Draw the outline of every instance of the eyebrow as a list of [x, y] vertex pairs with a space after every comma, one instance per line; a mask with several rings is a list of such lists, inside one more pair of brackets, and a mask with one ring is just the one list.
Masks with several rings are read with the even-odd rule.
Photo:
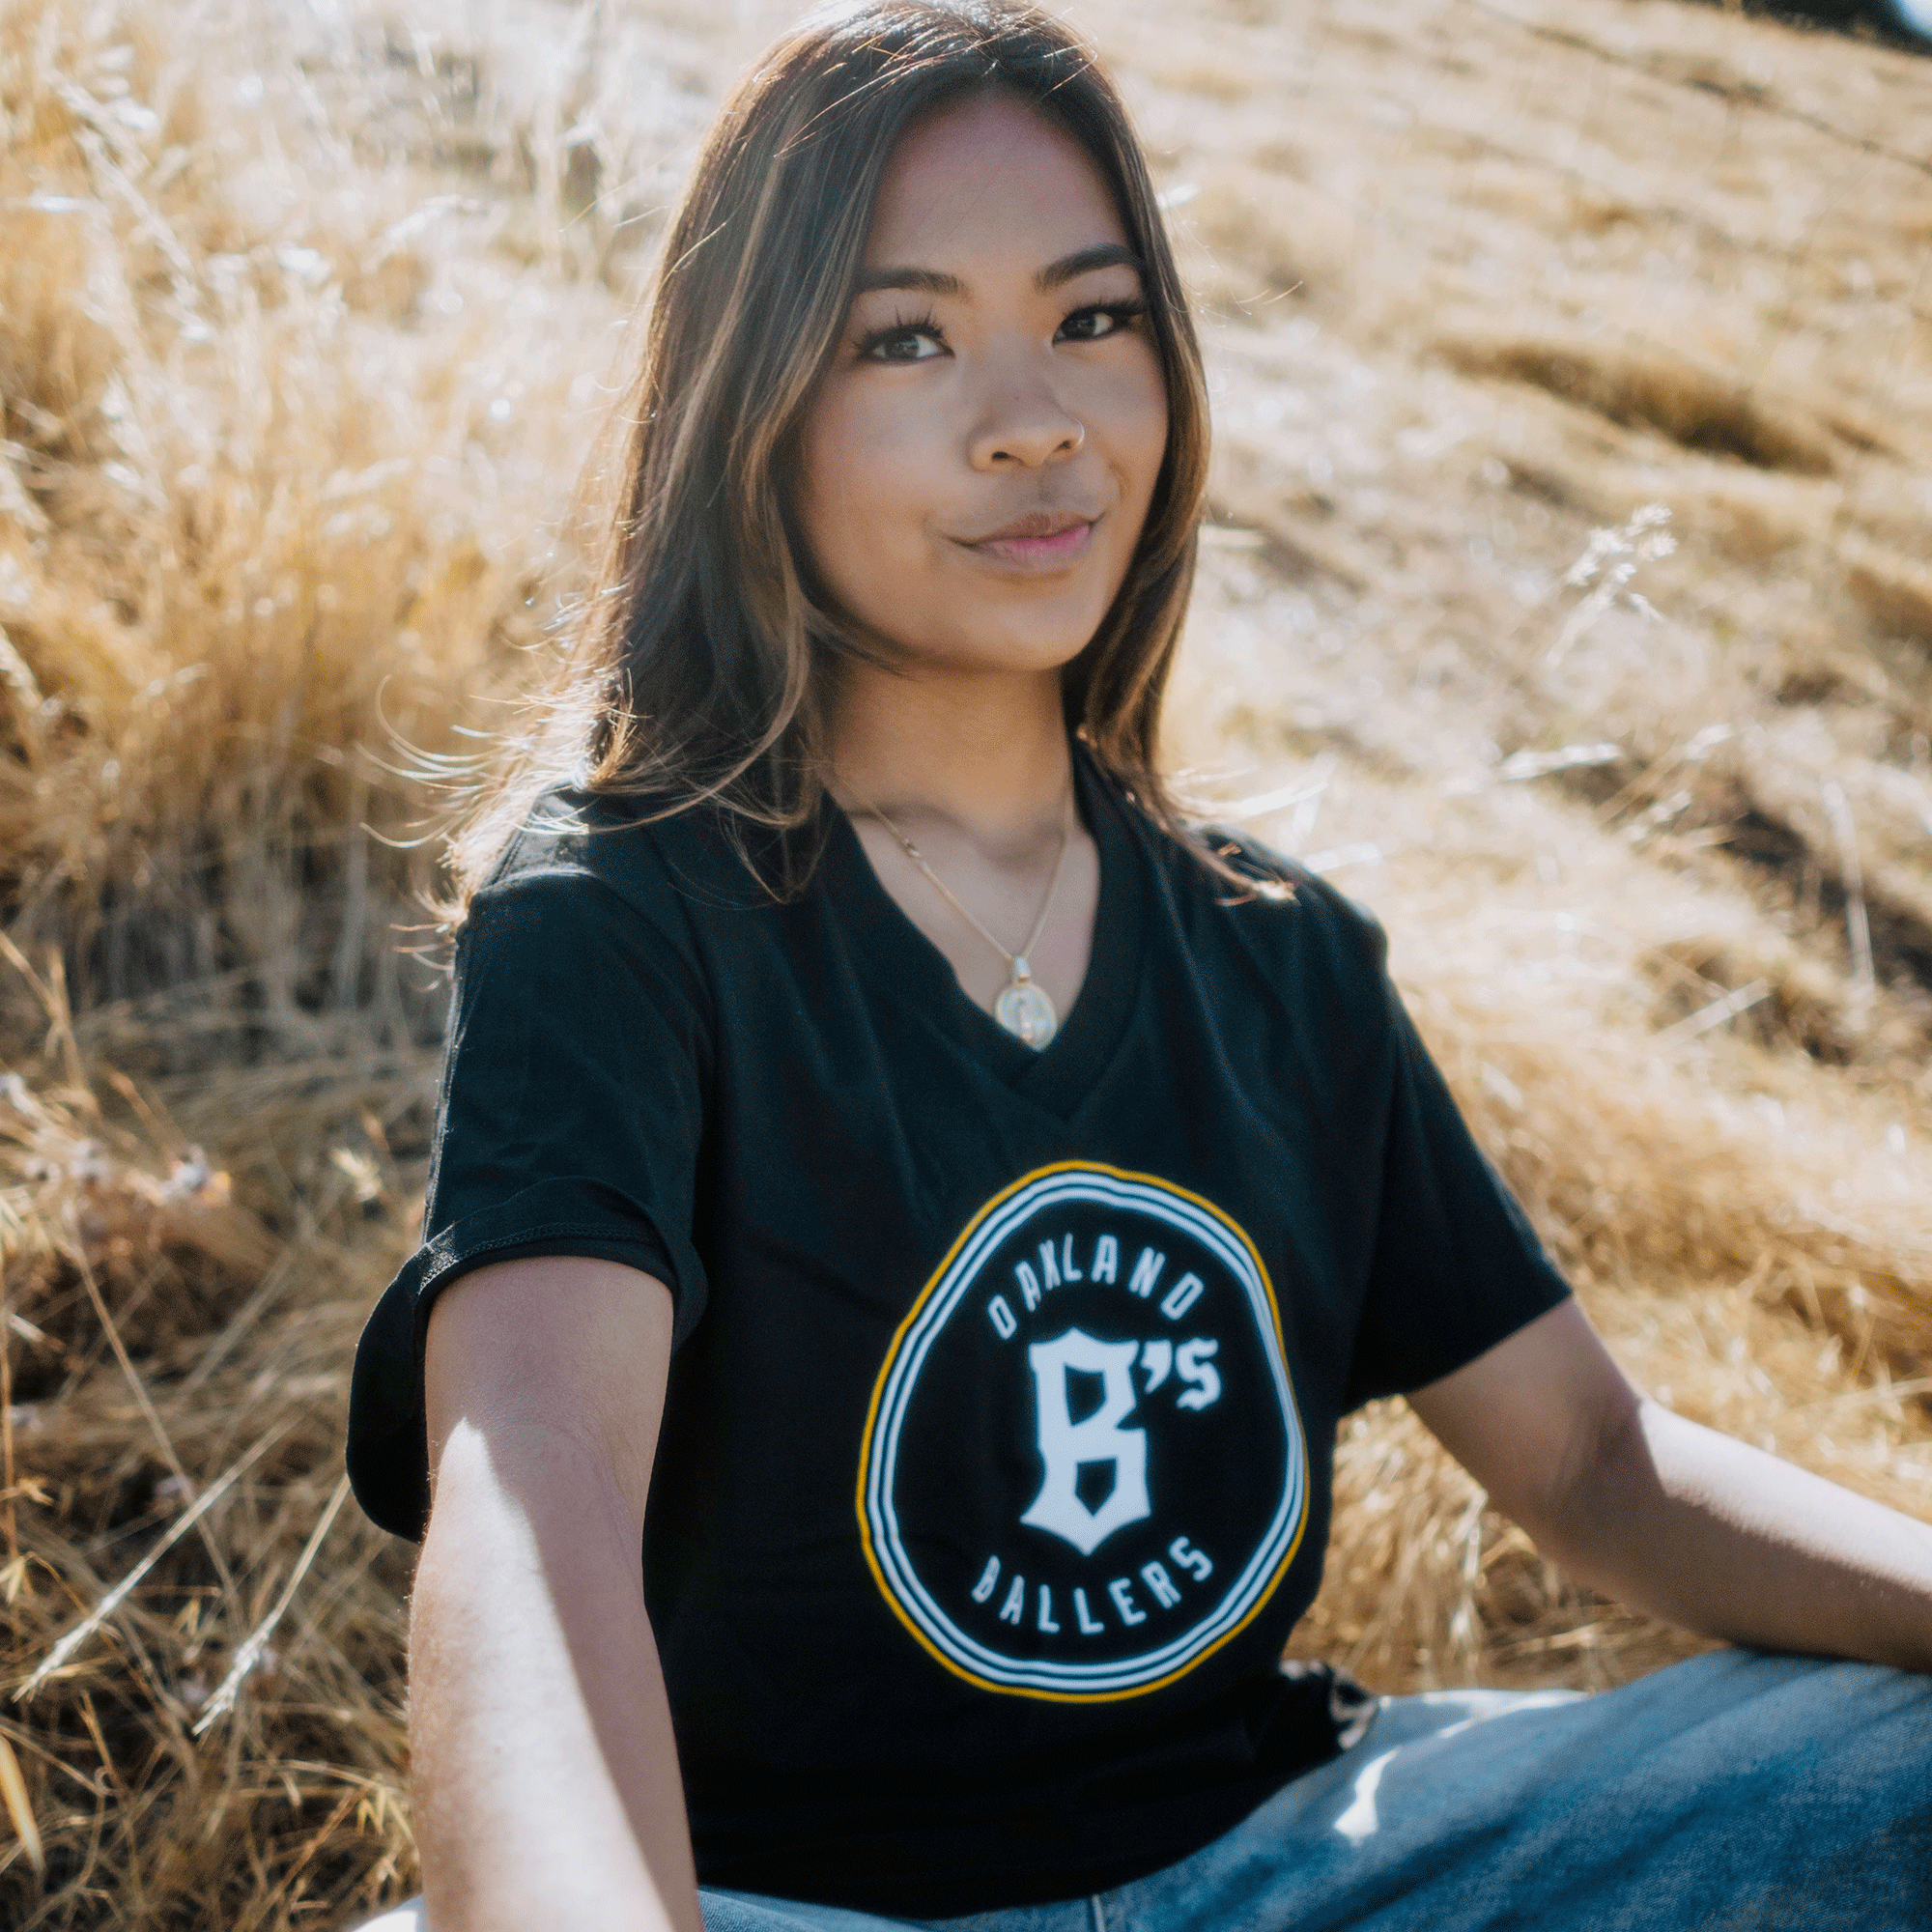
[[1089, 272], [1114, 266], [1129, 267], [1145, 278], [1145, 266], [1133, 250], [1122, 243], [1104, 243], [1074, 252], [1046, 266], [1035, 277], [1037, 289], [1044, 293]]
[[[1095, 270], [1124, 265], [1144, 276], [1146, 270], [1140, 258], [1124, 244], [1109, 242], [1075, 251], [1043, 267], [1034, 277], [1036, 289], [1044, 294]], [[968, 293], [963, 279], [948, 272], [920, 268], [889, 266], [862, 270], [854, 293], [893, 290], [913, 291], [950, 298], [962, 298]]]

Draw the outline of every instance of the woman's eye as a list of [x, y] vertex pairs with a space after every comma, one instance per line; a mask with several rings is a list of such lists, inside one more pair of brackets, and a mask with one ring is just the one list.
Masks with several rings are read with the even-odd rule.
[[888, 362], [907, 363], [930, 359], [943, 353], [944, 346], [935, 328], [920, 326], [901, 326], [878, 331], [867, 337], [862, 348], [862, 355], [867, 359]]
[[1136, 302], [1089, 307], [1076, 311], [1064, 321], [1059, 331], [1063, 338], [1080, 341], [1100, 340], [1126, 329], [1137, 316], [1146, 313], [1146, 303]]

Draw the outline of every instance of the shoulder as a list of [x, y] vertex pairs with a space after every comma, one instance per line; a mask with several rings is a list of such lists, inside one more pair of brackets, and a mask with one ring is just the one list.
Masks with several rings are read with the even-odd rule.
[[715, 1015], [706, 953], [681, 876], [706, 862], [702, 845], [685, 834], [666, 837], [662, 827], [613, 802], [580, 792], [552, 792], [537, 800], [470, 898], [454, 950], [457, 1011], [452, 1037], [463, 1037], [481, 1014], [499, 1027], [505, 1012], [515, 1012], [520, 1034], [560, 1029], [567, 1033], [616, 1015], [631, 1030], [639, 1003], [661, 1016], [676, 1016], [694, 1039], [708, 1036]]
[[[1189, 924], [1245, 952], [1262, 952], [1305, 974], [1379, 988], [1386, 965], [1387, 936], [1376, 914], [1303, 865], [1250, 835], [1208, 821], [1188, 827], [1199, 853], [1149, 824], [1146, 830], [1171, 893], [1186, 910]], [[1203, 863], [1202, 852], [1225, 867], [1232, 879]]]
[[567, 1008], [601, 1007], [637, 991], [660, 1008], [688, 1012], [707, 1028], [714, 1008], [711, 955], [705, 929], [722, 905], [751, 906], [761, 891], [722, 832], [692, 810], [666, 816], [621, 799], [558, 789], [537, 799], [470, 899], [454, 947], [460, 1000], [466, 1009], [498, 998], [555, 1001]]
[[749, 903], [760, 889], [714, 822], [714, 815], [695, 809], [666, 815], [647, 801], [632, 801], [577, 790], [554, 790], [539, 797], [472, 896], [467, 925], [472, 927], [508, 920], [555, 919], [575, 927], [587, 923], [650, 927], [681, 945], [691, 938], [694, 908], [728, 902]]

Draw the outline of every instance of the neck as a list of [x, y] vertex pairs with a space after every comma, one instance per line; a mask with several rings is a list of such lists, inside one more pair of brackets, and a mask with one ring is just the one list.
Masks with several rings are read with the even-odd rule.
[[923, 669], [907, 674], [846, 664], [832, 701], [832, 791], [846, 807], [876, 808], [903, 825], [907, 819], [944, 819], [988, 846], [1026, 841], [1063, 826], [1072, 775], [1057, 671], [950, 674]]

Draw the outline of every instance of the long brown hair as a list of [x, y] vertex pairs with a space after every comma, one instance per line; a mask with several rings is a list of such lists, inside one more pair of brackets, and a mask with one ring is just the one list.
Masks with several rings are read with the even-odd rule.
[[548, 726], [527, 736], [512, 773], [452, 842], [460, 891], [478, 885], [537, 790], [560, 781], [642, 801], [652, 816], [710, 801], [776, 895], [801, 890], [816, 858], [824, 751], [821, 666], [863, 649], [812, 594], [813, 574], [789, 510], [796, 448], [815, 385], [837, 349], [864, 259], [880, 181], [910, 124], [956, 97], [991, 87], [1010, 92], [1071, 135], [1100, 169], [1145, 273], [1145, 293], [1167, 396], [1169, 440], [1147, 518], [1121, 589], [1094, 638], [1062, 673], [1067, 720], [1119, 788], [1176, 838], [1187, 837], [1157, 763], [1160, 708], [1191, 585], [1208, 452], [1208, 413], [1199, 347], [1145, 159], [1122, 101], [1093, 52], [1060, 23], [1022, 0], [869, 0], [809, 16], [743, 79], [717, 116], [664, 247], [613, 470], [620, 482], [601, 568], [582, 604]]

